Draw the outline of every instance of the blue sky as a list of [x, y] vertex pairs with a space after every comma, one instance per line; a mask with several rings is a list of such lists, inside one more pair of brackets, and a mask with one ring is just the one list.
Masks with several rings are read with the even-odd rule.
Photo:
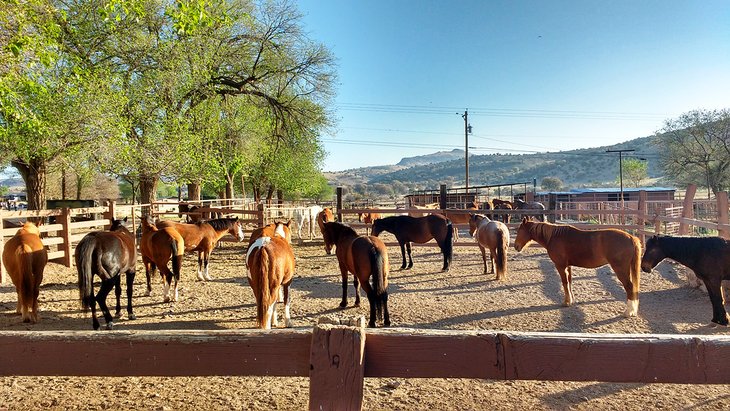
[[694, 109], [730, 108], [730, 1], [362, 1], [300, 0], [298, 4], [308, 36], [330, 48], [337, 58], [339, 78], [334, 108], [338, 122], [333, 133], [321, 137], [328, 154], [323, 170], [329, 171], [396, 163], [401, 158], [464, 147], [464, 122], [461, 115], [467, 108], [473, 132], [469, 139], [470, 154], [541, 152], [608, 145], [650, 135], [662, 127], [664, 120]]

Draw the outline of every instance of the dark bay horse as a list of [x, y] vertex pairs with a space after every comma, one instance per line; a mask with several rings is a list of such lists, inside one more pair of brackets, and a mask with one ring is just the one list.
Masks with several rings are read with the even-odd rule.
[[[342, 279], [342, 300], [339, 306], [344, 309], [347, 305], [347, 282], [348, 272], [353, 273], [353, 284], [355, 288], [355, 306], [360, 306], [360, 299], [359, 290], [361, 285], [368, 298], [370, 307], [369, 327], [376, 327], [376, 317], [382, 320], [385, 327], [390, 326], [387, 289], [389, 268], [388, 253], [384, 243], [377, 236], [360, 236], [350, 227], [338, 222], [329, 222], [324, 224], [323, 234], [326, 253], [330, 254], [333, 247], [335, 247]], [[368, 281], [372, 277], [372, 284]]]
[[483, 214], [470, 214], [469, 227], [469, 232], [479, 245], [482, 254], [484, 266], [484, 274], [487, 275], [487, 267], [486, 248], [490, 251], [490, 261], [492, 265], [492, 273], [496, 273], [496, 279], [501, 280], [506, 279], [507, 252], [510, 241], [510, 235], [509, 230], [505, 224], [499, 221], [491, 220]]
[[[78, 274], [78, 283], [82, 307], [86, 312], [91, 307], [93, 329], [98, 330], [100, 325], [96, 315], [96, 304], [98, 303], [106, 322], [106, 329], [113, 329], [113, 320], [106, 303], [106, 297], [114, 286], [117, 300], [116, 307], [116, 317], [121, 315], [120, 297], [121, 293], [120, 278], [122, 273], [126, 273], [127, 311], [129, 320], [137, 319], [133, 313], [132, 300], [133, 287], [136, 265], [136, 253], [133, 236], [123, 224], [127, 219], [122, 220], [113, 220], [110, 231], [97, 231], [91, 232], [84, 236], [77, 246], [75, 252], [75, 258]], [[96, 273], [102, 281], [98, 295], [93, 296], [93, 277]]]
[[206, 221], [201, 221], [193, 224], [179, 223], [163, 220], [157, 222], [156, 227], [161, 228], [170, 227], [175, 229], [183, 238], [185, 246], [185, 252], [197, 251], [198, 255], [198, 270], [197, 275], [199, 280], [209, 281], [213, 279], [209, 274], [208, 268], [210, 255], [218, 242], [222, 237], [228, 233], [236, 237], [238, 241], [243, 241], [244, 237], [243, 226], [240, 220], [237, 218], [223, 218]]
[[[512, 202], [495, 198], [492, 201], [494, 210], [513, 210], [514, 206]], [[497, 214], [494, 218], [499, 220], [506, 224], [510, 223], [511, 215], [509, 214], [503, 214], [501, 215]]]
[[717, 237], [688, 237], [654, 236], [646, 242], [646, 249], [641, 260], [641, 269], [648, 273], [660, 262], [666, 258], [674, 260], [693, 270], [697, 277], [705, 283], [713, 309], [712, 323], [728, 326], [728, 316], [723, 304], [723, 296], [721, 284], [723, 280], [730, 280], [730, 241]]
[[247, 277], [257, 303], [257, 327], [267, 329], [278, 326], [278, 321], [276, 308], [279, 298], [283, 293], [285, 324], [287, 328], [292, 326], [290, 315], [290, 287], [295, 269], [295, 259], [291, 243], [291, 232], [288, 223], [275, 223], [273, 236], [263, 235], [257, 238], [250, 246], [246, 255]]
[[3, 263], [16, 289], [18, 300], [16, 308], [16, 312], [21, 315], [22, 321], [36, 323], [38, 319], [38, 298], [44, 270], [48, 260], [47, 252], [40, 238], [40, 232], [37, 226], [31, 222], [26, 222], [16, 233], [13, 237], [5, 243], [2, 256]]
[[518, 252], [531, 242], [535, 241], [545, 248], [561, 277], [565, 295], [564, 306], [570, 306], [574, 303], [572, 288], [572, 266], [587, 268], [596, 268], [609, 264], [622, 284], [627, 294], [627, 307], [624, 316], [637, 316], [640, 275], [641, 245], [639, 238], [617, 229], [582, 230], [569, 225], [535, 222], [524, 218], [517, 231], [517, 235], [514, 245]]
[[[394, 234], [399, 243], [402, 255], [402, 262], [401, 269], [410, 269], [413, 265], [411, 254], [411, 242], [421, 243], [425, 243], [432, 239], [435, 239], [441, 250], [444, 257], [444, 262], [442, 271], [448, 271], [451, 261], [453, 253], [453, 229], [451, 221], [444, 216], [439, 214], [433, 214], [421, 217], [401, 216], [393, 216], [375, 220], [372, 227], [372, 235], [377, 236], [384, 231]], [[408, 265], [406, 265], [406, 248], [408, 256]]]
[[[178, 301], [178, 285], [185, 247], [183, 238], [176, 230], [170, 227], [158, 228], [156, 226], [149, 216], [142, 219], [142, 235], [140, 243], [140, 250], [146, 274], [148, 288], [147, 295], [151, 295], [150, 278], [154, 273], [157, 268], [159, 268], [163, 283], [163, 296], [164, 302], [174, 301]], [[170, 293], [173, 279], [174, 279], [174, 292], [171, 298]], [[167, 263], [171, 261], [172, 270], [168, 269]]]
[[542, 210], [544, 213], [537, 214], [529, 214], [540, 221], [545, 221], [545, 216], [544, 214], [545, 207], [542, 203], [534, 201], [530, 202], [526, 202], [520, 199], [515, 199], [513, 203], [513, 210]]

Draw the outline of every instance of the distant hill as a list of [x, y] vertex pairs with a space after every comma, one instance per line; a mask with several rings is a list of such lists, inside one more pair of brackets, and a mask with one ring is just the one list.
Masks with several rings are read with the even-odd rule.
[[[619, 154], [605, 152], [610, 149], [635, 149], [635, 152], [624, 154], [625, 158], [644, 158], [648, 163], [649, 178], [657, 179], [662, 176], [659, 169], [657, 149], [651, 143], [651, 137], [643, 137], [615, 145], [553, 153], [523, 154], [498, 154], [470, 156], [470, 186], [531, 181], [536, 178], [538, 186], [544, 177], [558, 177], [567, 187], [615, 185], [619, 171]], [[449, 152], [438, 152], [429, 155], [405, 158], [395, 165], [353, 169], [328, 175], [332, 184], [341, 185], [368, 184], [392, 184], [397, 181], [410, 187], [437, 188], [439, 184], [444, 183], [448, 186], [464, 186], [464, 150], [454, 150]]]

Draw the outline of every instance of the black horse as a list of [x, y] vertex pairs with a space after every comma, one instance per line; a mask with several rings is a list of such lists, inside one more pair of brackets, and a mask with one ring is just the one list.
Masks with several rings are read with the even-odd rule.
[[[435, 239], [442, 252], [444, 259], [442, 271], [448, 271], [452, 259], [453, 249], [453, 229], [451, 221], [444, 216], [439, 214], [433, 214], [422, 217], [400, 216], [395, 216], [387, 217], [375, 220], [372, 227], [372, 235], [378, 236], [383, 230], [394, 234], [399, 243], [403, 259], [401, 269], [410, 269], [413, 265], [411, 254], [411, 242], [422, 243]], [[408, 265], [406, 265], [406, 248], [408, 256]]]
[[665, 258], [669, 258], [678, 262], [693, 270], [697, 277], [705, 283], [713, 309], [713, 315], [712, 322], [722, 325], [728, 325], [728, 318], [723, 303], [723, 297], [721, 286], [722, 280], [730, 280], [730, 242], [720, 237], [688, 237], [654, 236], [647, 241], [641, 264], [642, 271], [649, 272], [660, 262]]
[[[136, 265], [136, 252], [133, 236], [123, 224], [127, 219], [122, 220], [113, 220], [110, 231], [97, 231], [91, 232], [84, 236], [77, 246], [75, 252], [75, 258], [78, 274], [78, 282], [80, 298], [83, 309], [87, 311], [91, 307], [93, 327], [96, 331], [100, 326], [96, 316], [96, 303], [98, 303], [106, 322], [106, 329], [113, 329], [113, 320], [106, 303], [106, 298], [111, 289], [115, 286], [116, 302], [116, 317], [121, 316], [120, 295], [121, 297], [120, 273], [126, 273], [127, 297], [127, 306], [128, 318], [132, 320], [136, 319], [132, 305], [132, 296]], [[101, 280], [101, 285], [97, 295], [93, 296], [93, 279], [95, 273]]]

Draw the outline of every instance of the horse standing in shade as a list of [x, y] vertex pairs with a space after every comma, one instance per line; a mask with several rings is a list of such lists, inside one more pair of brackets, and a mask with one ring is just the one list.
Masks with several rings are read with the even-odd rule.
[[13, 237], [5, 243], [2, 256], [3, 263], [16, 289], [18, 301], [16, 308], [16, 312], [21, 315], [22, 321], [36, 323], [39, 317], [38, 312], [38, 298], [44, 270], [48, 260], [47, 252], [40, 238], [40, 232], [37, 226], [31, 222], [26, 222], [16, 233]]
[[545, 221], [545, 214], [544, 214], [545, 207], [542, 203], [534, 201], [530, 202], [526, 202], [520, 199], [516, 199], [513, 203], [513, 209], [518, 210], [542, 210], [544, 213], [537, 214], [529, 214], [534, 217], [540, 221]]
[[514, 246], [518, 252], [534, 240], [545, 248], [561, 277], [565, 296], [563, 305], [568, 306], [574, 303], [572, 288], [572, 266], [587, 268], [596, 268], [609, 264], [616, 274], [627, 294], [627, 306], [624, 316], [637, 316], [639, 302], [638, 298], [640, 277], [641, 244], [638, 238], [620, 230], [614, 229], [582, 230], [569, 225], [535, 222], [524, 218], [518, 229]]
[[728, 326], [728, 317], [723, 303], [722, 280], [730, 280], [730, 241], [717, 237], [703, 237], [699, 238], [689, 237], [653, 236], [646, 242], [646, 249], [641, 260], [641, 269], [648, 273], [660, 262], [666, 258], [674, 260], [693, 270], [697, 277], [704, 281], [713, 309], [712, 323]]
[[[453, 227], [451, 222], [445, 216], [438, 214], [432, 214], [422, 217], [398, 216], [391, 216], [376, 220], [373, 224], [372, 229], [372, 235], [377, 236], [384, 231], [394, 234], [399, 243], [402, 255], [402, 262], [401, 269], [410, 269], [413, 265], [411, 254], [411, 242], [422, 243], [435, 239], [441, 250], [444, 257], [444, 262], [442, 271], [448, 271], [452, 259], [453, 251]], [[408, 256], [408, 266], [406, 263], [406, 248]]]
[[[327, 254], [331, 254], [332, 248], [336, 246], [336, 250], [342, 281], [342, 300], [340, 304], [341, 309], [347, 307], [347, 282], [348, 272], [353, 273], [353, 284], [355, 288], [355, 306], [360, 306], [360, 298], [359, 291], [361, 285], [368, 298], [370, 307], [369, 327], [376, 327], [376, 318], [383, 320], [383, 326], [390, 326], [387, 291], [389, 267], [388, 252], [382, 240], [375, 236], [360, 236], [350, 227], [337, 222], [329, 222], [324, 224], [323, 237]], [[372, 278], [372, 285], [368, 280]]]
[[[284, 314], [286, 327], [291, 327], [290, 310], [290, 287], [295, 269], [295, 257], [290, 243], [291, 239], [291, 232], [289, 228], [289, 223], [275, 223], [274, 232], [272, 236], [263, 235], [257, 238], [250, 246], [246, 255], [246, 262], [248, 273], [247, 277], [257, 303], [257, 327], [267, 329], [278, 326], [276, 307], [281, 295], [285, 304]], [[268, 234], [266, 225], [262, 230], [262, 234]]]
[[[209, 281], [213, 279], [209, 274], [209, 259], [212, 252], [219, 240], [228, 233], [234, 236], [239, 242], [244, 240], [243, 226], [240, 220], [237, 218], [223, 218], [206, 221], [201, 221], [193, 224], [179, 223], [163, 220], [157, 222], [156, 227], [161, 228], [171, 227], [176, 230], [183, 238], [186, 252], [196, 251], [198, 254], [198, 267], [197, 276], [199, 280]], [[148, 279], [148, 289], [150, 289], [149, 278]]]
[[501, 222], [492, 220], [481, 214], [470, 214], [469, 227], [469, 231], [478, 243], [482, 254], [484, 266], [484, 274], [488, 274], [487, 265], [486, 249], [488, 248], [490, 252], [490, 260], [492, 267], [492, 273], [496, 273], [496, 279], [501, 280], [506, 279], [507, 251], [510, 241], [510, 235], [509, 230], [505, 224]]
[[[163, 283], [163, 296], [164, 302], [174, 301], [178, 301], [178, 284], [180, 277], [180, 271], [185, 248], [184, 241], [181, 235], [174, 229], [170, 227], [161, 228], [157, 228], [149, 216], [142, 219], [142, 236], [140, 244], [140, 250], [145, 268], [148, 288], [147, 295], [151, 295], [150, 278], [159, 267]], [[174, 292], [171, 299], [170, 292], [173, 278], [174, 280]], [[168, 261], [172, 261], [172, 271], [167, 266]]]
[[[121, 273], [126, 273], [127, 311], [129, 320], [137, 319], [133, 312], [132, 301], [133, 288], [136, 266], [136, 250], [133, 236], [123, 224], [127, 219], [122, 220], [113, 220], [110, 231], [97, 231], [91, 232], [84, 236], [77, 246], [75, 252], [75, 258], [78, 274], [78, 283], [80, 298], [84, 312], [91, 308], [93, 329], [98, 330], [100, 325], [96, 315], [96, 304], [98, 303], [106, 322], [106, 329], [113, 329], [113, 320], [106, 303], [106, 297], [114, 286], [116, 294], [116, 318], [120, 317], [121, 313], [120, 298], [121, 292], [120, 279]], [[96, 273], [101, 279], [100, 290], [96, 296], [93, 295], [93, 277]]]

